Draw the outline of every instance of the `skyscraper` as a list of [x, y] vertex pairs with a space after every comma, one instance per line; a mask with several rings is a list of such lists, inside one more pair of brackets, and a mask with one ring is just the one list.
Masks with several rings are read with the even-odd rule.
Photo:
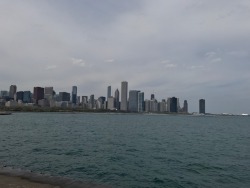
[[138, 112], [138, 93], [141, 91], [134, 90], [130, 90], [129, 93], [129, 106], [128, 110], [131, 112]]
[[23, 102], [26, 103], [31, 103], [31, 101], [32, 95], [30, 91], [24, 91], [23, 94]]
[[91, 96], [90, 94], [89, 103], [89, 108], [91, 109], [95, 109], [95, 101], [94, 94], [92, 94]]
[[188, 113], [188, 105], [187, 100], [184, 100], [183, 111], [183, 112]]
[[199, 113], [201, 114], [205, 114], [205, 99], [200, 99], [199, 102]]
[[9, 97], [12, 99], [14, 99], [14, 95], [15, 95], [17, 90], [17, 86], [15, 85], [11, 85], [9, 91]]
[[128, 82], [124, 81], [122, 82], [121, 83], [121, 102], [120, 109], [123, 111], [127, 111], [128, 107], [127, 109], [127, 101], [128, 87]]
[[16, 101], [20, 101], [19, 100], [23, 101], [23, 97], [24, 93], [23, 91], [19, 91], [17, 92], [16, 93]]
[[70, 101], [70, 93], [64, 92], [59, 92], [59, 101], [64, 101], [62, 102], [69, 101]]
[[151, 100], [154, 100], [155, 99], [155, 95], [153, 94], [151, 94]]
[[178, 106], [177, 108], [178, 104], [178, 99], [176, 97], [172, 97], [170, 100], [170, 112], [172, 112], [177, 113], [178, 111]]
[[34, 102], [37, 104], [38, 104], [38, 100], [44, 99], [44, 88], [40, 87], [34, 87], [33, 98], [34, 98]]
[[145, 108], [145, 106], [144, 103], [145, 105], [144, 100], [144, 92], [139, 92], [138, 95], [138, 112], [144, 112]]
[[114, 99], [115, 97], [115, 108], [119, 110], [120, 109], [119, 100], [119, 91], [120, 90], [116, 89], [115, 93], [114, 97], [115, 95]]
[[110, 96], [111, 98], [111, 86], [108, 86], [107, 89], [107, 101]]
[[77, 86], [73, 86], [72, 89], [72, 103], [75, 104], [77, 103]]

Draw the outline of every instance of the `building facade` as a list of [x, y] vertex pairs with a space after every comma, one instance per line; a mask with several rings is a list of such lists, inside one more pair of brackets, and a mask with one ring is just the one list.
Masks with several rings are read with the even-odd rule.
[[178, 99], [176, 97], [172, 97], [171, 99], [170, 97], [170, 112], [173, 113], [177, 113], [178, 111]]
[[205, 99], [200, 99], [199, 102], [199, 113], [201, 114], [205, 114]]
[[38, 104], [38, 101], [42, 99], [44, 99], [44, 88], [40, 87], [34, 87], [33, 98], [35, 103]]
[[73, 86], [72, 89], [72, 103], [75, 104], [77, 103], [77, 86]]
[[15, 93], [16, 95], [17, 87], [16, 85], [11, 85], [9, 91], [9, 97], [12, 99], [14, 99]]
[[123, 81], [122, 83], [121, 81], [121, 99], [120, 110], [125, 111], [129, 110], [128, 109], [127, 103], [128, 103], [127, 99], [128, 89], [128, 83], [127, 81]]
[[108, 86], [107, 89], [107, 100], [110, 96], [111, 98], [111, 86]]
[[138, 95], [138, 112], [144, 112], [145, 110], [144, 94], [144, 93], [145, 92], [139, 92]]
[[138, 93], [141, 91], [135, 90], [130, 90], [129, 93], [129, 101], [128, 110], [131, 112], [138, 112]]
[[115, 101], [115, 107], [118, 111], [120, 109], [120, 105], [119, 96], [119, 91], [117, 88], [114, 95]]

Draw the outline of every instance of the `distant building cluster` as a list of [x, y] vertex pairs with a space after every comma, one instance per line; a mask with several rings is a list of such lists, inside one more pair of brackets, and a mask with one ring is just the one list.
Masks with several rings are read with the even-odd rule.
[[[8, 91], [2, 90], [0, 94], [0, 106], [10, 107], [27, 106], [52, 107], [67, 108], [78, 108], [95, 110], [96, 109], [111, 110], [127, 112], [137, 112], [141, 113], [145, 112], [160, 113], [188, 113], [188, 103], [186, 99], [182, 107], [180, 106], [179, 99], [175, 97], [171, 97], [158, 101], [152, 93], [150, 99], [144, 99], [144, 92], [137, 90], [128, 90], [128, 81], [121, 81], [121, 90], [116, 89], [113, 96], [112, 93], [111, 86], [107, 86], [107, 97], [102, 96], [95, 98], [94, 94], [87, 96], [77, 96], [77, 86], [72, 86], [72, 93], [66, 92], [62, 92], [56, 93], [52, 87], [34, 87], [33, 92], [29, 91], [17, 91], [17, 85], [11, 85]], [[200, 98], [199, 103], [199, 114], [205, 114], [205, 100]]]

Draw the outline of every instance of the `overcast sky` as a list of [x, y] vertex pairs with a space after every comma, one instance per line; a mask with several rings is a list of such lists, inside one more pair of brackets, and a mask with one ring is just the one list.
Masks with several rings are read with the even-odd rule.
[[8, 90], [11, 84], [16, 84], [18, 90], [33, 90], [33, 86], [53, 86], [56, 92], [63, 91], [71, 92], [72, 85], [78, 86], [78, 95], [86, 95], [95, 94], [96, 98], [102, 95], [106, 97], [108, 84], [112, 86], [112, 93], [117, 87], [120, 91], [121, 81], [128, 81], [129, 90], [135, 89], [145, 91], [145, 99], [149, 99], [152, 92], [158, 100], [174, 96], [178, 97], [182, 107], [184, 99], [188, 100], [190, 112], [198, 111], [198, 101], [201, 97], [206, 99], [206, 111], [213, 113], [227, 112], [232, 113], [250, 113], [250, 0], [244, 0], [106, 0], [0, 0], [0, 90]]

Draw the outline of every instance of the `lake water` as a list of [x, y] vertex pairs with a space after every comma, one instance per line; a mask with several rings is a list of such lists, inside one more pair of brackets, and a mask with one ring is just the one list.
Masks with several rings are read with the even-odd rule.
[[0, 165], [10, 167], [17, 171], [21, 169], [25, 171], [31, 170], [35, 173], [41, 173], [53, 176], [89, 182], [114, 187], [130, 188], [151, 187], [159, 188], [164, 187], [174, 188], [185, 187], [218, 187], [223, 188], [250, 187], [250, 117], [236, 116], [204, 116], [121, 114], [69, 113], [15, 113], [9, 116], [0, 116]]

